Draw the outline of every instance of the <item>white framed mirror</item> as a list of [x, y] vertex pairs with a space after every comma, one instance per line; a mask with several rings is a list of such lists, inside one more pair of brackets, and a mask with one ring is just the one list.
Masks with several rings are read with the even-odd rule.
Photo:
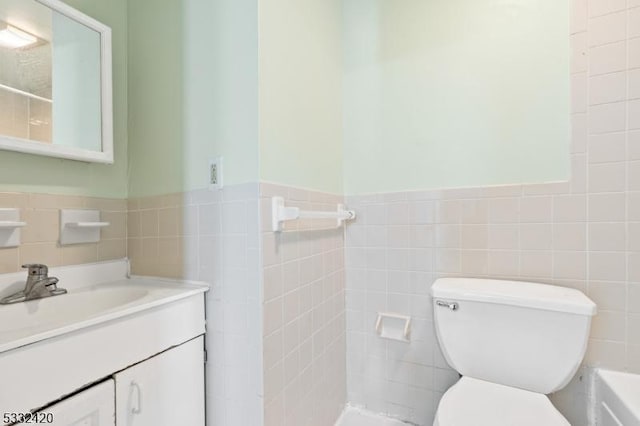
[[89, 162], [113, 164], [113, 136], [111, 28], [58, 0], [0, 0], [0, 149]]

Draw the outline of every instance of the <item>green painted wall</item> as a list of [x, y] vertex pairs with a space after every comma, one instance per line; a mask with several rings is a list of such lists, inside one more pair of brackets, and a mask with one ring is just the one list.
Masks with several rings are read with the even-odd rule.
[[129, 152], [129, 196], [152, 195], [182, 191], [183, 161], [183, 69], [181, 48], [183, 44], [183, 21], [182, 2], [175, 0], [130, 0], [128, 10], [128, 46]]
[[437, 188], [567, 180], [569, 175], [569, 50], [568, 3], [550, 0], [498, 3], [492, 0], [325, 0], [271, 0], [259, 3], [259, 74], [260, 180], [339, 193], [354, 194]]
[[501, 2], [490, 0], [344, 0], [345, 57], [344, 98], [344, 177], [346, 194], [352, 194], [436, 188], [566, 180], [569, 175], [569, 52], [568, 1], [536, 0]]
[[259, 9], [260, 58], [259, 62], [260, 178], [265, 181], [337, 193], [342, 192], [342, 9], [341, 0], [263, 0]]
[[4, 151], [0, 151], [0, 191], [23, 191], [43, 193], [72, 194], [121, 198], [125, 198], [127, 194], [127, 51], [127, 9], [126, 0], [66, 0], [65, 2], [111, 27], [113, 31], [113, 74], [114, 108], [114, 135], [115, 165], [100, 165]]
[[382, 0], [210, 0], [202, 1], [158, 0], [67, 0], [72, 5], [113, 27], [114, 47], [115, 165], [106, 166], [0, 151], [0, 190], [64, 193], [117, 197], [154, 195], [206, 187], [209, 158], [223, 156], [226, 185], [260, 180], [346, 194], [444, 187], [561, 180], [568, 178], [568, 5], [552, 0], [538, 0], [495, 6], [490, 1]]
[[218, 156], [224, 156], [224, 181], [226, 185], [258, 181], [258, 142], [257, 61], [258, 55], [257, 2], [253, 0], [220, 0], [194, 1], [168, 0], [129, 0], [129, 158], [130, 167], [129, 194], [134, 197], [155, 195], [207, 187], [209, 160]]
[[129, 195], [136, 197], [207, 187], [209, 159], [224, 156], [224, 185], [262, 180], [334, 192], [342, 191], [341, 4], [339, 0], [322, 1], [272, 0], [263, 5], [257, 0], [212, 0], [193, 2], [174, 0], [129, 0]]

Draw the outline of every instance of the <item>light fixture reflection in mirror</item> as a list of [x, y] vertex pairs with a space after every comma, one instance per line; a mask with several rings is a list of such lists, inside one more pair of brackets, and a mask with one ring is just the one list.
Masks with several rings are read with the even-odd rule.
[[13, 49], [22, 48], [35, 44], [38, 40], [37, 37], [16, 27], [0, 21], [0, 46]]
[[4, 135], [47, 144], [51, 144], [53, 140], [52, 63], [52, 46], [44, 37], [51, 37], [51, 31], [47, 27], [51, 14], [44, 12], [46, 18], [40, 21], [36, 19], [27, 19], [19, 15], [4, 14], [0, 19], [0, 110], [3, 114], [0, 118], [0, 135]]
[[111, 38], [111, 28], [59, 0], [0, 0], [0, 149], [88, 162], [113, 163], [113, 140]]

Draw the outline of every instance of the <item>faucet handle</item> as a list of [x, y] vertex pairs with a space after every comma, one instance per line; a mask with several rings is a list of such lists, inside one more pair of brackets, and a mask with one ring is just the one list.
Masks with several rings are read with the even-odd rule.
[[28, 275], [47, 276], [48, 274], [48, 268], [46, 265], [42, 264], [24, 264], [26, 265], [22, 265], [22, 268], [28, 269]]
[[49, 289], [50, 291], [53, 290], [57, 290], [57, 285], [59, 281], [59, 279], [55, 277], [49, 277], [45, 279], [45, 287]]

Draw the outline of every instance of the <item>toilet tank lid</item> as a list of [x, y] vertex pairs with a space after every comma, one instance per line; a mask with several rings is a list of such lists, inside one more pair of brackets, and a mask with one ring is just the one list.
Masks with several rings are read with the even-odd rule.
[[436, 281], [431, 289], [431, 293], [434, 298], [474, 301], [481, 302], [525, 307], [529, 308], [592, 316], [596, 314], [596, 304], [581, 292], [574, 289], [563, 287], [537, 283], [514, 281], [468, 278], [441, 278]]

